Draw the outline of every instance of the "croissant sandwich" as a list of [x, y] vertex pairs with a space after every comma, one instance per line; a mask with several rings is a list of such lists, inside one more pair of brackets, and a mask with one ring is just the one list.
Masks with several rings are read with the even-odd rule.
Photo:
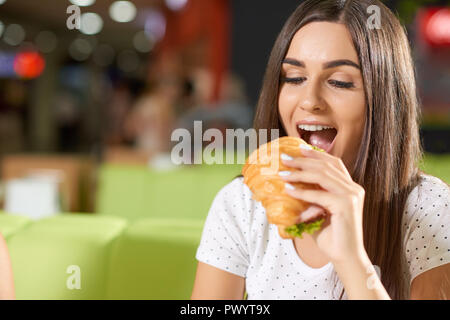
[[[294, 168], [285, 166], [281, 161], [280, 157], [283, 152], [293, 157], [301, 157], [302, 155], [299, 146], [307, 143], [301, 138], [286, 136], [262, 145], [249, 156], [242, 170], [244, 178], [244, 182], [252, 192], [252, 198], [257, 201], [261, 202], [266, 211], [268, 222], [277, 225], [280, 236], [285, 239], [291, 239], [297, 236], [301, 238], [303, 232], [307, 232], [311, 234], [315, 231], [319, 230], [324, 220], [323, 218], [312, 222], [297, 223], [300, 213], [306, 210], [311, 204], [307, 202], [294, 198], [285, 192], [285, 182], [277, 173], [286, 170], [292, 171], [299, 170]], [[307, 183], [298, 182], [292, 183], [296, 188], [311, 189], [320, 189], [320, 185]]]

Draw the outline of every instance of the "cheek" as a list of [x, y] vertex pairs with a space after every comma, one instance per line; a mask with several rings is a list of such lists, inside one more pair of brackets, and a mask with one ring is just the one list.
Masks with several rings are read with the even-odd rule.
[[365, 115], [366, 110], [365, 103], [365, 95], [361, 92], [356, 92], [353, 94], [346, 94], [341, 96], [337, 95], [330, 97], [334, 101], [330, 101], [330, 104], [333, 103], [333, 109], [336, 122], [338, 123], [341, 131], [340, 135], [341, 137], [341, 148], [347, 149], [359, 144], [364, 129]]
[[343, 130], [347, 136], [350, 136], [355, 139], [359, 139], [360, 132], [362, 131], [364, 127], [366, 107], [365, 106], [365, 98], [364, 94], [355, 92], [354, 94], [349, 94], [341, 97], [337, 96], [334, 97], [334, 103], [333, 103], [336, 120], [339, 125]]
[[283, 85], [280, 90], [279, 96], [279, 100], [280, 106], [282, 105], [286, 110], [286, 108], [290, 109], [294, 108], [296, 104], [299, 99], [299, 91], [288, 87], [285, 85]]
[[291, 120], [293, 112], [294, 112], [297, 104], [298, 98], [298, 94], [296, 94], [284, 86], [283, 85], [280, 91], [278, 99], [278, 103], [279, 113], [282, 121], [285, 126], [288, 125], [290, 120]]

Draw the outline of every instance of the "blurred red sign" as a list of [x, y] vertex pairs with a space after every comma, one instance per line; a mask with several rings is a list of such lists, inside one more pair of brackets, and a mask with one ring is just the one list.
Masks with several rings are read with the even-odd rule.
[[421, 13], [418, 16], [419, 28], [421, 36], [428, 44], [435, 47], [439, 47], [443, 46], [447, 47], [450, 46], [450, 8], [446, 7], [435, 7], [431, 8], [423, 9]]
[[19, 77], [29, 79], [38, 77], [43, 71], [45, 67], [45, 62], [42, 56], [37, 52], [22, 52], [17, 54], [14, 60], [14, 69], [16, 73]]

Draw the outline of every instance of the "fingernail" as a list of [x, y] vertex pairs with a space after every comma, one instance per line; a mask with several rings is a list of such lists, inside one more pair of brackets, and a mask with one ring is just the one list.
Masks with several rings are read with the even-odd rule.
[[284, 176], [282, 177], [287, 176], [288, 176], [292, 173], [289, 171], [282, 171], [278, 172], [279, 177], [280, 176]]
[[300, 143], [300, 149], [307, 150], [311, 150], [313, 149], [310, 145], [302, 143], [301, 145]]
[[285, 184], [285, 188], [291, 190], [295, 190], [295, 188], [292, 184], [286, 183]]
[[282, 155], [281, 153], [281, 159], [284, 160], [293, 160], [293, 159], [292, 157], [288, 155], [283, 153]]

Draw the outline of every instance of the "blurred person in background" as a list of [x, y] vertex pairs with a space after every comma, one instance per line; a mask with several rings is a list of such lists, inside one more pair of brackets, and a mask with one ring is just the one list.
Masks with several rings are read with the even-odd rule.
[[127, 135], [124, 129], [125, 119], [128, 113], [132, 109], [133, 97], [130, 89], [128, 85], [125, 81], [121, 81], [114, 87], [110, 102], [110, 103], [105, 105], [105, 115], [107, 120], [105, 126], [106, 144], [111, 145], [118, 145], [124, 143], [127, 138]]
[[25, 146], [25, 129], [24, 124], [27, 120], [26, 105], [26, 88], [22, 81], [15, 80], [5, 80], [1, 87], [5, 88], [0, 95], [0, 154], [19, 152], [23, 150]]
[[0, 300], [6, 300], [15, 299], [14, 284], [11, 264], [8, 249], [4, 238], [0, 232]]
[[76, 150], [80, 143], [80, 137], [79, 132], [81, 124], [81, 112], [77, 94], [69, 89], [64, 89], [57, 93], [56, 92], [55, 103], [55, 116], [58, 133], [58, 150], [62, 152]]
[[[217, 129], [221, 132], [222, 138], [223, 148], [232, 146], [229, 151], [236, 152], [236, 145], [233, 140], [232, 144], [227, 144], [226, 137], [226, 130], [240, 128], [245, 130], [251, 127], [253, 116], [252, 108], [248, 104], [243, 83], [239, 77], [232, 73], [225, 74], [220, 89], [218, 102], [213, 103], [209, 102], [213, 87], [213, 80], [211, 72], [207, 68], [197, 67], [188, 74], [188, 79], [190, 79], [192, 86], [190, 93], [185, 95], [184, 101], [189, 101], [189, 104], [183, 104], [184, 108], [179, 115], [176, 126], [187, 130], [194, 136], [194, 121], [201, 121], [202, 129], [203, 132], [209, 129]], [[191, 142], [191, 150], [194, 150], [194, 138]], [[203, 141], [204, 147], [210, 143], [209, 141]], [[194, 153], [189, 161], [193, 161]]]
[[191, 73], [193, 84], [193, 91], [192, 98], [194, 105], [181, 114], [178, 120], [178, 127], [182, 127], [192, 131], [193, 129], [194, 121], [203, 121], [203, 130], [210, 128], [216, 128], [222, 131], [225, 138], [225, 130], [230, 129], [241, 128], [246, 129], [251, 127], [253, 115], [252, 109], [248, 104], [244, 86], [242, 81], [237, 75], [230, 73], [226, 74], [223, 79], [218, 103], [208, 103], [208, 97], [210, 96], [212, 88], [212, 75], [205, 69], [198, 69]]
[[182, 90], [182, 81], [177, 75], [165, 75], [155, 81], [150, 83], [133, 106], [131, 110], [125, 118], [124, 125], [124, 130], [126, 138], [133, 141], [136, 148], [156, 154], [170, 151], [170, 137], [173, 129], [175, 118], [175, 107], [180, 97]]

